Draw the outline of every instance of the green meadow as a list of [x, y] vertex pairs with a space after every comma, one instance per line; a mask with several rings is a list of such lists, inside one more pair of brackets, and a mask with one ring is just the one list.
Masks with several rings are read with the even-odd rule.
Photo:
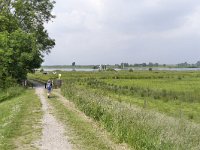
[[[58, 72], [62, 74], [63, 85], [61, 89], [64, 96], [74, 103], [82, 111], [88, 116], [92, 118], [107, 130], [120, 143], [126, 143], [134, 149], [200, 149], [200, 119], [199, 115], [200, 111], [200, 96], [199, 92], [200, 86], [200, 72], [195, 71], [191, 72], [187, 71], [182, 72], [178, 71], [114, 71], [106, 71], [102, 72]], [[30, 74], [28, 78], [39, 80], [45, 82], [48, 78], [55, 79], [58, 77], [50, 72], [47, 76], [40, 73]]]

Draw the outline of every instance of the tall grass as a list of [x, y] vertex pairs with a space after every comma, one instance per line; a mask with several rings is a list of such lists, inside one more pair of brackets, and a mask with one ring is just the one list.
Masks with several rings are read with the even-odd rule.
[[23, 93], [24, 92], [24, 88], [19, 86], [14, 86], [16, 87], [11, 87], [7, 89], [2, 90], [1, 88], [0, 95], [0, 103], [6, 100], [10, 99]]
[[91, 122], [86, 119], [82, 116], [81, 117], [80, 112], [77, 111], [69, 108], [65, 108], [67, 107], [63, 105], [63, 103], [58, 100], [54, 99], [52, 100], [50, 100], [50, 102], [55, 108], [56, 114], [60, 120], [62, 122], [67, 125], [67, 129], [71, 128], [69, 129], [71, 130], [67, 133], [71, 142], [74, 143], [74, 144], [76, 148], [74, 149], [93, 150], [111, 150], [113, 149], [111, 145], [107, 144], [109, 143], [109, 141], [105, 141], [105, 138], [102, 138], [101, 131], [95, 131], [97, 130], [91, 123]]
[[157, 112], [146, 110], [142, 108], [127, 104], [122, 102], [118, 102], [109, 97], [105, 96], [101, 91], [91, 90], [85, 89], [85, 87], [81, 85], [77, 85], [74, 81], [66, 82], [62, 89], [63, 94], [75, 103], [83, 112], [97, 121], [101, 122], [104, 127], [115, 137], [121, 142], [127, 143], [136, 149], [196, 149], [200, 149], [200, 125], [198, 124], [192, 123], [183, 119], [176, 119]]

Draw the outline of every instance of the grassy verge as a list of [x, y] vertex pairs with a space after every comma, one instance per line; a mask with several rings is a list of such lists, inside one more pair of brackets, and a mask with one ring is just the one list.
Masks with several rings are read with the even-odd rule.
[[76, 149], [93, 150], [108, 150], [113, 149], [112, 145], [108, 144], [110, 142], [106, 141], [99, 133], [102, 132], [97, 130], [100, 128], [93, 128], [95, 127], [82, 116], [80, 114], [78, 111], [68, 107], [64, 106], [64, 105], [60, 100], [59, 102], [58, 97], [55, 97], [49, 100], [49, 101], [54, 107], [55, 108], [57, 117], [59, 118], [61, 122], [62, 122], [66, 125], [68, 130], [70, 129], [70, 139], [72, 143], [74, 143]]
[[155, 100], [150, 97], [143, 97], [126, 95], [122, 95], [107, 91], [102, 89], [98, 89], [85, 87], [88, 91], [95, 93], [100, 93], [105, 96], [109, 97], [114, 100], [120, 102], [124, 102], [128, 104], [132, 104], [148, 109], [156, 111], [161, 113], [165, 113], [166, 115], [178, 118], [178, 119], [183, 118], [193, 122], [200, 123], [200, 115], [199, 117], [200, 109], [200, 103], [194, 103], [196, 102], [191, 103], [178, 101], [169, 101]]
[[0, 103], [0, 111], [1, 109], [0, 118], [0, 149], [4, 150], [21, 149], [36, 149], [33, 144], [34, 140], [38, 139], [41, 133], [40, 122], [41, 116], [42, 118], [41, 106], [40, 102], [35, 94], [33, 90], [25, 90], [24, 93], [17, 97], [7, 100], [2, 103]]
[[90, 91], [81, 86], [73, 85], [68, 84], [63, 87], [63, 93], [79, 107], [84, 113], [98, 121], [111, 133], [121, 142], [127, 143], [131, 146], [136, 149], [154, 149], [152, 150], [161, 149], [199, 149], [200, 143], [200, 128], [199, 124], [195, 124], [190, 122], [183, 119], [172, 118], [162, 114], [152, 111], [146, 110], [142, 108], [126, 104], [128, 103], [118, 102], [110, 97], [105, 96], [100, 93], [94, 91]]
[[24, 88], [20, 87], [11, 87], [5, 90], [0, 89], [1, 90], [0, 93], [0, 103], [8, 99], [10, 99], [19, 95], [23, 92], [24, 92]]

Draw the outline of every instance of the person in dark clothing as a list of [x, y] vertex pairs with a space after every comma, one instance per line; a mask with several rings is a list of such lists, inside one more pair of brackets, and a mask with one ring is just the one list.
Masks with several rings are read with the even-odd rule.
[[47, 95], [49, 99], [50, 97], [50, 96], [52, 89], [52, 81], [50, 80], [48, 80], [46, 84], [47, 91]]

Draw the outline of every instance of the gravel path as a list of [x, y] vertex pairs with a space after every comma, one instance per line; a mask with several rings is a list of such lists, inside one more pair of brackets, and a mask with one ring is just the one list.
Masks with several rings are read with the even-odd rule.
[[73, 149], [70, 147], [72, 147], [67, 140], [66, 136], [64, 135], [65, 131], [64, 126], [59, 122], [56, 119], [51, 113], [51, 107], [48, 103], [47, 98], [44, 96], [45, 94], [44, 88], [38, 87], [36, 88], [36, 92], [40, 99], [42, 104], [42, 109], [44, 113], [43, 119], [42, 122], [43, 126], [42, 137], [41, 141], [39, 143], [39, 149], [44, 150], [69, 150]]

